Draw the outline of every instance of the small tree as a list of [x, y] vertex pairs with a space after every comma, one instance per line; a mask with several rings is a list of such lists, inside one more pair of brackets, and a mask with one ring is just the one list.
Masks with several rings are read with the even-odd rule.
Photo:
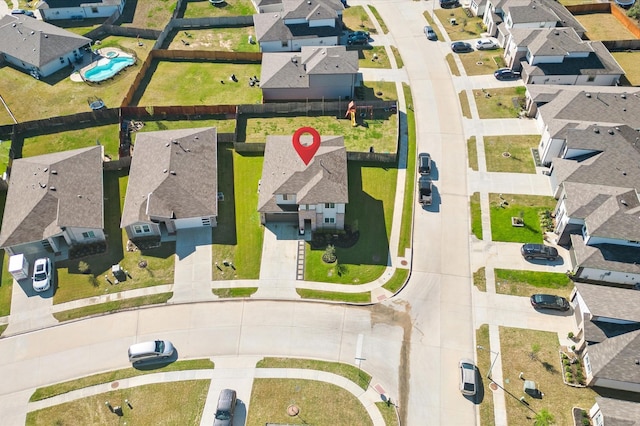
[[640, 19], [640, 3], [636, 2], [627, 12], [627, 16], [628, 16], [635, 19]]
[[90, 266], [87, 262], [83, 261], [80, 261], [78, 265], [78, 269], [80, 273], [85, 274], [91, 273], [90, 272]]
[[335, 254], [335, 248], [333, 245], [329, 244], [325, 250], [324, 254], [322, 256], [322, 260], [326, 263], [332, 263], [336, 262], [337, 258]]
[[529, 356], [531, 360], [537, 360], [537, 356], [541, 348], [540, 345], [541, 344], [535, 343], [533, 344], [532, 345], [530, 353], [529, 351]]
[[536, 415], [534, 419], [534, 426], [548, 426], [554, 424], [555, 420], [553, 415], [548, 411], [549, 410], [545, 408], [536, 413]]

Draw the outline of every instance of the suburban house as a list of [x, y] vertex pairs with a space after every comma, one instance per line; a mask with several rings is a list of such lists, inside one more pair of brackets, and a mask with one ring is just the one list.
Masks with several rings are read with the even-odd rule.
[[593, 426], [610, 426], [623, 425], [634, 426], [640, 424], [640, 403], [631, 401], [596, 396], [596, 402], [590, 410], [589, 415]]
[[512, 28], [505, 38], [504, 46], [505, 48], [504, 57], [507, 66], [522, 73], [522, 79], [525, 84], [549, 84], [611, 86], [616, 85], [624, 74], [624, 70], [618, 64], [601, 41], [583, 41], [572, 27], [543, 28], [542, 29], [528, 28]]
[[358, 51], [347, 51], [345, 46], [321, 47], [303, 46], [300, 53], [263, 53], [260, 83], [264, 101], [338, 99], [353, 99], [354, 90], [358, 77]]
[[283, 10], [278, 12], [254, 14], [253, 18], [256, 36], [261, 52], [295, 52], [300, 51], [302, 46], [335, 46], [339, 44], [342, 33], [342, 13], [344, 6], [339, 1], [329, 0], [284, 0], [282, 4]]
[[636, 290], [579, 283], [577, 283], [571, 297], [577, 329], [574, 340], [576, 340], [576, 351], [582, 359], [585, 371], [587, 385], [625, 391], [640, 392], [640, 320], [640, 291]]
[[486, 8], [487, 0], [471, 0], [469, 7], [474, 16], [482, 17], [484, 15]]
[[[283, 0], [251, 0], [257, 12], [261, 13], [280, 12], [284, 10]], [[340, 15], [342, 15], [342, 11], [346, 5], [346, 0], [341, 1], [333, 0], [325, 0], [324, 2], [328, 4], [332, 4], [338, 10]], [[339, 3], [343, 6], [341, 9], [338, 3]]]
[[215, 127], [209, 127], [138, 133], [135, 142], [121, 222], [121, 228], [125, 229], [129, 238], [134, 242], [141, 239], [158, 242], [173, 239], [179, 229], [210, 227], [216, 226], [218, 206], [217, 175], [217, 133]]
[[300, 232], [326, 230], [344, 230], [345, 210], [348, 201], [348, 183], [346, 151], [343, 136], [322, 136], [320, 147], [311, 161], [306, 166], [295, 150], [290, 136], [267, 136], [261, 180], [259, 185], [258, 208], [262, 224], [273, 222], [292, 222], [298, 225]]
[[80, 19], [105, 18], [110, 16], [117, 12], [121, 13], [124, 8], [126, 0], [89, 0], [85, 1], [81, 0], [39, 0], [35, 7], [39, 10], [43, 20]]
[[42, 21], [23, 15], [6, 15], [0, 18], [0, 57], [8, 63], [29, 73], [36, 78], [48, 76], [63, 68], [68, 67], [83, 56], [85, 49], [89, 49], [91, 40]]
[[69, 249], [75, 246], [105, 241], [104, 225], [103, 170], [103, 146], [91, 147], [13, 160], [0, 238], [0, 245], [9, 255], [22, 254], [36, 257], [54, 254], [57, 260], [64, 260], [68, 258]]

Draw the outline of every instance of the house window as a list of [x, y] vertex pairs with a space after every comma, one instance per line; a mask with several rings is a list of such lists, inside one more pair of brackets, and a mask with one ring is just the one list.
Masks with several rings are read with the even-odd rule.
[[133, 229], [135, 234], [144, 234], [152, 232], [150, 226], [145, 224], [146, 225], [134, 225]]
[[595, 80], [595, 76], [591, 75], [589, 75], [587, 79], [587, 82], [593, 82]]
[[288, 200], [288, 194], [284, 194], [283, 193], [282, 198], [284, 201]]
[[91, 7], [92, 13], [98, 13], [98, 7]]
[[61, 63], [64, 63], [65, 61], [63, 57], [60, 57], [59, 59]]
[[588, 376], [590, 376], [592, 371], [589, 356], [590, 355], [586, 354], [583, 359], [585, 367], [586, 372]]
[[83, 232], [82, 235], [84, 239], [93, 238], [95, 238], [95, 235], [93, 231], [89, 231], [87, 232]]
[[325, 203], [325, 208], [331, 209], [335, 208], [335, 203]]
[[333, 218], [324, 218], [324, 223], [331, 223], [331, 224], [335, 223], [335, 219]]
[[282, 40], [281, 45], [283, 47], [288, 47], [288, 41], [286, 40]]
[[604, 426], [603, 415], [601, 411], [599, 411], [593, 418], [593, 424], [596, 426]]

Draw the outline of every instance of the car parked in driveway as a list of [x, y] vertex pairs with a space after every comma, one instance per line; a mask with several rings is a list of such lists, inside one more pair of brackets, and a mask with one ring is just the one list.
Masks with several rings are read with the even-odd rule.
[[34, 13], [33, 12], [29, 10], [19, 9], [15, 9], [11, 11], [12, 16], [13, 15], [23, 15], [31, 17], [35, 17]]
[[454, 8], [460, 6], [460, 4], [458, 0], [440, 0], [440, 7], [443, 8]]
[[355, 31], [347, 34], [347, 37], [348, 39], [353, 38], [361, 38], [366, 37], [368, 40], [370, 37], [370, 33], [365, 31]]
[[461, 359], [459, 362], [460, 378], [459, 387], [460, 391], [463, 395], [472, 396], [476, 394], [476, 368], [472, 360], [466, 359]]
[[347, 40], [347, 44], [350, 45], [363, 45], [368, 44], [370, 38], [367, 32], [367, 35], [363, 34], [354, 35], [352, 36], [348, 35]]
[[521, 248], [521, 254], [524, 258], [528, 260], [537, 259], [545, 259], [551, 261], [555, 261], [559, 256], [557, 249], [553, 247], [542, 244], [524, 244]]
[[428, 39], [431, 40], [437, 40], [437, 35], [431, 26], [428, 25], [424, 27], [424, 32]]
[[520, 78], [520, 73], [514, 71], [509, 68], [500, 68], [494, 72], [494, 77], [499, 80], [514, 80]]
[[570, 309], [570, 305], [567, 299], [559, 296], [546, 294], [535, 294], [530, 297], [531, 305], [536, 309], [552, 309], [562, 311], [566, 311]]
[[419, 167], [418, 171], [420, 175], [429, 175], [431, 172], [431, 158], [430, 154], [426, 153], [419, 153], [418, 161]]
[[40, 258], [35, 261], [33, 270], [32, 281], [33, 289], [38, 292], [42, 292], [48, 290], [51, 285], [51, 281], [52, 269], [51, 260], [48, 258]]
[[236, 391], [231, 389], [223, 389], [220, 393], [216, 410], [213, 426], [231, 426], [233, 423], [233, 418], [237, 400]]
[[471, 44], [465, 42], [457, 41], [459, 42], [454, 42], [451, 44], [451, 48], [453, 52], [458, 53], [472, 52], [474, 50]]
[[475, 47], [478, 50], [488, 50], [497, 49], [499, 46], [497, 42], [491, 39], [486, 38], [488, 39], [481, 39], [477, 40]]

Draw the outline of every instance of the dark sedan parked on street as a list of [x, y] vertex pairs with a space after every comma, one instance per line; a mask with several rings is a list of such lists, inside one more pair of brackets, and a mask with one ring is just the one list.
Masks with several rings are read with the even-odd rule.
[[548, 246], [541, 244], [524, 244], [521, 248], [521, 254], [524, 258], [528, 260], [537, 259], [545, 259], [551, 261], [556, 260], [559, 256], [557, 249], [554, 247]]
[[531, 305], [536, 309], [551, 309], [563, 311], [566, 311], [570, 309], [570, 305], [566, 298], [558, 296], [546, 294], [533, 294], [530, 298]]
[[452, 51], [458, 53], [471, 52], [474, 50], [471, 44], [464, 42], [455, 42], [451, 44], [451, 47]]

